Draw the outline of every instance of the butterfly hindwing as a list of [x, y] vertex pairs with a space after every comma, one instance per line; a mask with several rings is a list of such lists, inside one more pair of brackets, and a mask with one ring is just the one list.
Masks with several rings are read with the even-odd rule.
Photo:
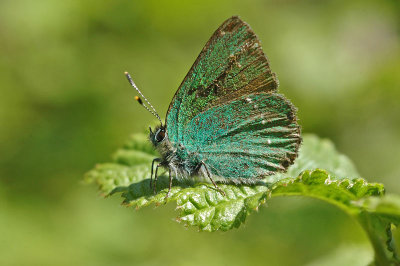
[[183, 143], [189, 153], [198, 155], [198, 160], [203, 161], [214, 175], [233, 180], [237, 178], [247, 179], [260, 178], [279, 172], [285, 171], [290, 164], [292, 164], [297, 155], [298, 148], [300, 143], [300, 130], [296, 120], [295, 109], [291, 103], [282, 95], [275, 93], [258, 93], [240, 97], [228, 103], [213, 107], [195, 116], [188, 125]]
[[166, 120], [168, 135], [172, 143], [177, 143], [182, 142], [186, 128], [195, 115], [212, 107], [234, 99], [243, 95], [258, 92], [276, 91], [278, 84], [276, 77], [270, 70], [268, 60], [262, 50], [259, 40], [255, 34], [247, 24], [237, 17], [232, 17], [223, 23], [212, 36], [203, 49], [177, 91], [169, 107]]

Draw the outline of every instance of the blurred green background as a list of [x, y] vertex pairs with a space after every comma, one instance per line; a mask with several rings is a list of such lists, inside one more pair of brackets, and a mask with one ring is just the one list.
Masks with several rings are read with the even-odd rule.
[[82, 186], [82, 175], [97, 163], [107, 161], [114, 150], [123, 144], [131, 133], [141, 130], [154, 121], [153, 117], [134, 102], [132, 90], [123, 75], [124, 70], [131, 72], [136, 83], [163, 117], [174, 93], [205, 43], [217, 27], [227, 18], [236, 14], [249, 23], [262, 41], [263, 48], [280, 80], [280, 89], [298, 108], [303, 132], [311, 132], [332, 139], [340, 151], [348, 155], [356, 164], [362, 176], [372, 181], [385, 183], [388, 192], [400, 193], [398, 181], [400, 174], [400, 3], [394, 0], [318, 1], [272, 0], [224, 1], [152, 1], [2, 0], [0, 7], [0, 265], [305, 265], [358, 265], [348, 262], [358, 256], [364, 264], [371, 258], [367, 237], [356, 223], [339, 210], [317, 200], [294, 198], [272, 200], [239, 229], [224, 233], [200, 233], [193, 229], [186, 229], [171, 219], [175, 215], [172, 205], [156, 209], [149, 207], [138, 212], [121, 207], [119, 198], [101, 199], [94, 186]]

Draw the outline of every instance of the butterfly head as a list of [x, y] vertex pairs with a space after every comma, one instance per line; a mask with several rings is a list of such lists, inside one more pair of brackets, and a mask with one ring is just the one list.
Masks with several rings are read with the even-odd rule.
[[154, 131], [154, 133], [150, 126], [149, 130], [150, 130], [149, 136], [150, 140], [155, 147], [156, 147], [163, 142], [166, 137], [166, 131], [164, 126], [163, 125], [159, 125], [161, 126], [156, 127]]

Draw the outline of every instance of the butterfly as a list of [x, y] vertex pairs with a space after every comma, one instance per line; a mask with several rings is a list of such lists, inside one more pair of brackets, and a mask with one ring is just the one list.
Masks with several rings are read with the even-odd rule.
[[[156, 194], [156, 185], [159, 166], [169, 171], [169, 188], [166, 199], [171, 189], [173, 177], [178, 179], [199, 176], [209, 179], [218, 191], [225, 196], [224, 191], [217, 186], [216, 181], [230, 182], [238, 184], [251, 184], [258, 180], [277, 173], [286, 171], [296, 158], [301, 141], [300, 128], [297, 122], [296, 109], [291, 102], [278, 92], [278, 78], [271, 71], [269, 62], [263, 51], [259, 40], [249, 25], [235, 15], [225, 21], [214, 33], [201, 52], [175, 94], [169, 106], [164, 124], [154, 108], [137, 87], [129, 74], [125, 72], [127, 79], [145, 101], [136, 95], [136, 100], [157, 118], [161, 124], [153, 131], [150, 126], [149, 139], [161, 157], [152, 161], [150, 185]], [[156, 164], [153, 185], [153, 171], [155, 162]]]

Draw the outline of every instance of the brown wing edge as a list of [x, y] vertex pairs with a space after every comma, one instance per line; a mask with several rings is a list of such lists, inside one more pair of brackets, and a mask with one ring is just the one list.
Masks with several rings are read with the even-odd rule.
[[[298, 136], [298, 138], [296, 142], [296, 146], [295, 150], [293, 154], [288, 154], [287, 159], [282, 165], [285, 169], [285, 170], [280, 171], [276, 171], [282, 173], [286, 173], [289, 167], [294, 164], [294, 163], [297, 158], [299, 153], [299, 149], [301, 145], [303, 140], [301, 136], [301, 126], [298, 124], [297, 109], [292, 103], [291, 101], [282, 95], [283, 98], [290, 107], [291, 108], [290, 117], [288, 117], [291, 122], [291, 123], [295, 123], [297, 126], [296, 130], [294, 134]], [[269, 176], [273, 175], [274, 174], [270, 174], [268, 175], [264, 175], [256, 178], [259, 179], [263, 179]]]

